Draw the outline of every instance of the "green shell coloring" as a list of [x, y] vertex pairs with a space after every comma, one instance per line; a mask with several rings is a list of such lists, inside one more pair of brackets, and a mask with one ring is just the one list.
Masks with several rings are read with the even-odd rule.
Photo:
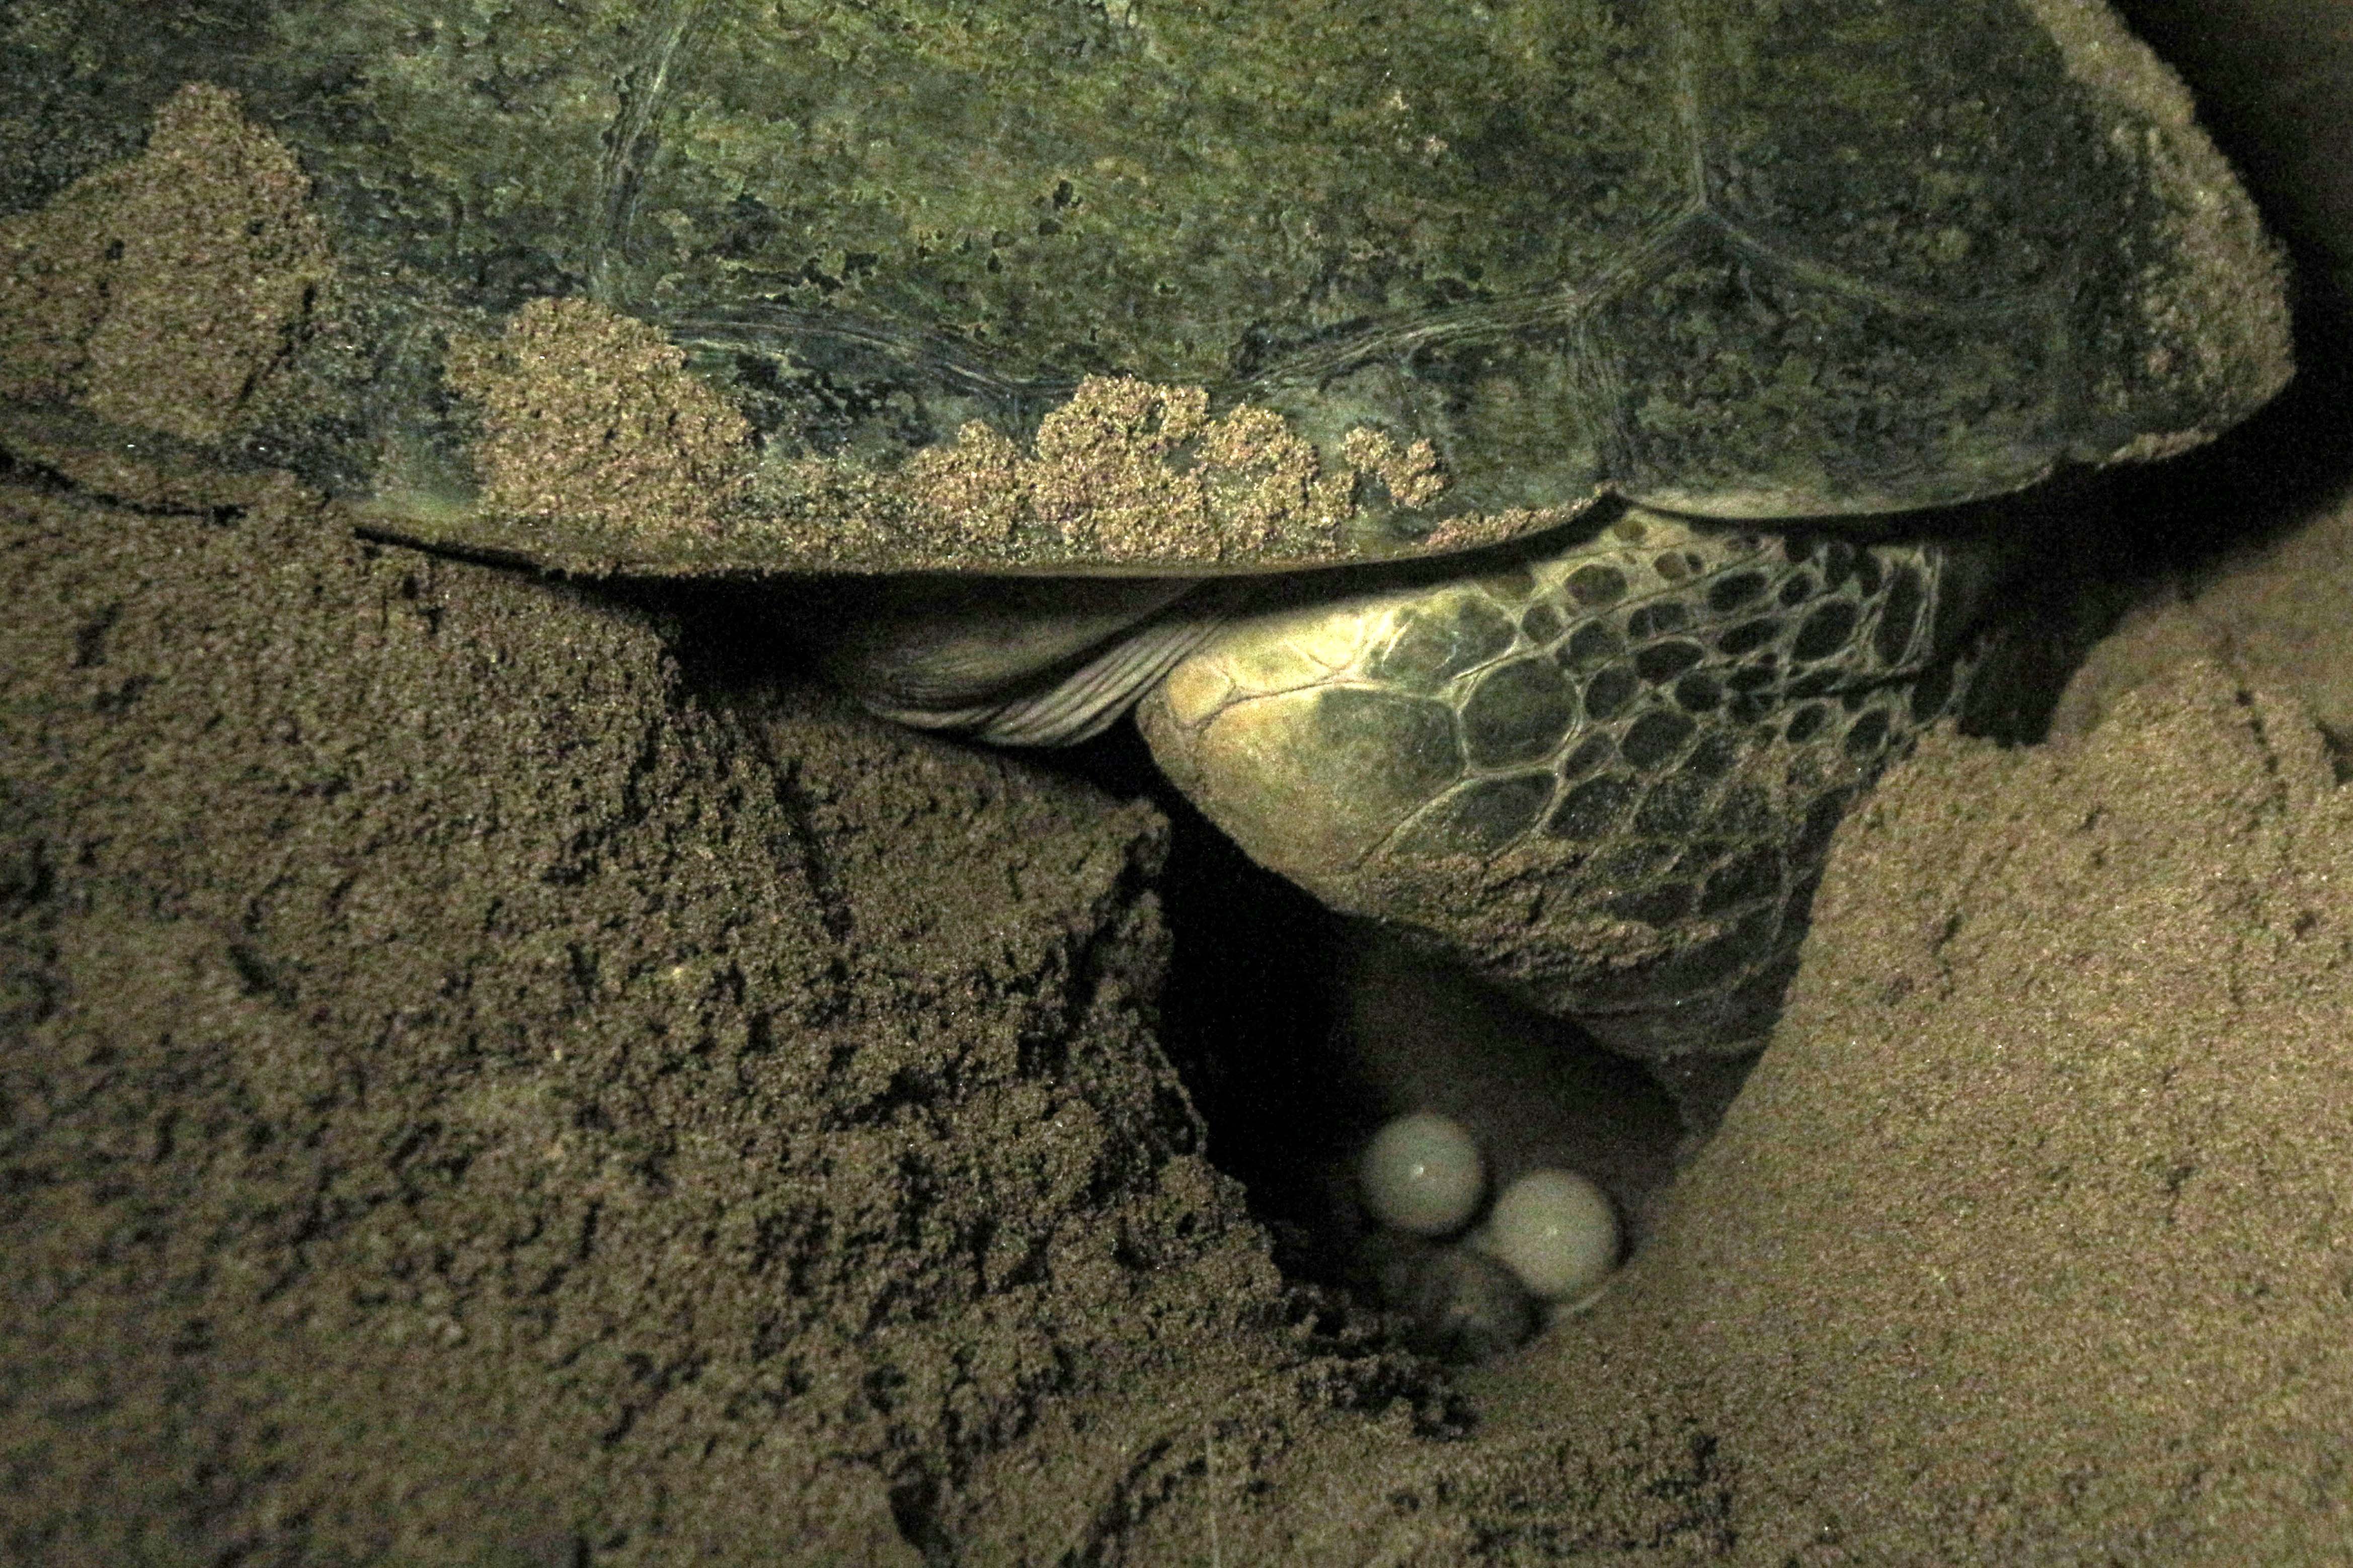
[[[2287, 364], [2276, 267], [2247, 204], [2159, 65], [2084, 0], [1551, 0], [1389, 8], [1329, 0], [888, 0], [311, 1], [266, 6], [195, 0], [171, 50], [134, 53], [102, 4], [53, 45], [112, 49], [113, 113], [142, 117], [189, 78], [226, 86], [309, 175], [342, 279], [300, 368], [328, 418], [256, 432], [311, 473], [376, 500], [391, 530], [568, 567], [646, 573], [786, 570], [1241, 571], [1452, 549], [1558, 523], [1606, 491], [1703, 515], [1757, 519], [1873, 513], [1947, 504], [2024, 487], [2059, 465], [2163, 454], [2226, 426], [2274, 390]], [[521, 353], [516, 371], [619, 388], [579, 429], [663, 427], [667, 374], [691, 378], [743, 424], [727, 450], [681, 458], [703, 502], [681, 508], [675, 470], [645, 491], [540, 513], [483, 473], [484, 395], [465, 375], [534, 299], [575, 300], [650, 330], [626, 366]], [[36, 42], [10, 68], [31, 116], [70, 97]], [[941, 524], [960, 499], [1011, 474], [1015, 500]]]

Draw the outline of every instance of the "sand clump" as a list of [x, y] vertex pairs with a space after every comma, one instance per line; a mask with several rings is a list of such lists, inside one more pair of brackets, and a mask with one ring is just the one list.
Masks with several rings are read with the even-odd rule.
[[650, 525], [713, 532], [746, 489], [754, 461], [749, 422], [712, 387], [684, 370], [686, 355], [654, 327], [586, 300], [543, 298], [527, 302], [495, 337], [459, 335], [451, 342], [445, 373], [451, 388], [479, 404], [483, 433], [470, 449], [482, 484], [478, 503], [493, 515], [535, 523], [607, 531]]
[[[1212, 416], [1207, 390], [1116, 375], [1080, 380], [1026, 442], [979, 420], [965, 422], [952, 438], [917, 451], [895, 470], [877, 471], [836, 459], [800, 456], [773, 464], [754, 482], [791, 521], [756, 525], [781, 531], [780, 547], [856, 569], [991, 569], [1042, 573], [1057, 566], [1255, 570], [1342, 562], [1363, 543], [1355, 535], [1377, 497], [1402, 512], [1430, 506], [1448, 484], [1427, 439], [1403, 446], [1367, 426], [1350, 429], [1332, 462], [1273, 409], [1243, 401]], [[1561, 520], [1522, 510], [1495, 518], [1456, 518], [1439, 526], [1470, 531], [1441, 544], [1434, 531], [1419, 549], [1462, 548], [1483, 527], [1501, 539]]]
[[311, 187], [290, 149], [242, 118], [234, 91], [192, 83], [161, 106], [143, 154], [84, 176], [37, 212], [0, 217], [0, 397], [75, 402], [107, 420], [192, 441], [214, 441], [248, 420], [286, 363], [333, 273], [323, 226], [307, 206]]

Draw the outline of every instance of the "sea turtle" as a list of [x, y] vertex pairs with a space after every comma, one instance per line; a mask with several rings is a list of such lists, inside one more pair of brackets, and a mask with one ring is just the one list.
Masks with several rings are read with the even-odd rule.
[[[1753, 1046], [1768, 1018], [1831, 826], [1904, 738], [1949, 710], [1968, 670], [1968, 637], [2031, 539], [2065, 510], [2053, 475], [2179, 452], [2248, 415], [2288, 374], [2282, 273], [2252, 208], [2168, 75], [2097, 0], [1513, 0], [1383, 8], [1349, 0], [292, 0], [189, 5], [172, 48], [118, 51], [102, 106], [37, 70], [11, 80], [79, 116], [162, 113], [148, 157], [197, 144], [260, 191], [220, 233], [245, 290], [218, 417], [173, 433], [288, 466], [356, 500], [379, 536], [593, 576], [763, 578], [872, 707], [1003, 742], [1056, 742], [1087, 734], [1132, 707], [1167, 774], [1252, 854], [1336, 906], [1413, 932], [1628, 1052], [1655, 1059]], [[94, 4], [58, 51], [145, 34], [127, 5]], [[84, 406], [137, 422], [139, 395], [85, 368]]]

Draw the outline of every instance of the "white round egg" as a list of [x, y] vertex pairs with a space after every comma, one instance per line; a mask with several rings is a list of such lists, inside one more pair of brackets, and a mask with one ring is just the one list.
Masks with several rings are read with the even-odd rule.
[[1475, 1140], [1459, 1122], [1437, 1113], [1423, 1111], [1398, 1117], [1385, 1124], [1367, 1143], [1359, 1160], [1359, 1176], [1367, 1210], [1383, 1225], [1415, 1234], [1438, 1237], [1460, 1229], [1475, 1214], [1485, 1184], [1484, 1163]]
[[1569, 1171], [1547, 1168], [1527, 1172], [1499, 1196], [1486, 1223], [1469, 1244], [1507, 1266], [1534, 1296], [1551, 1301], [1573, 1300], [1589, 1294], [1606, 1279], [1619, 1260], [1620, 1235], [1616, 1214], [1607, 1195], [1592, 1182]]

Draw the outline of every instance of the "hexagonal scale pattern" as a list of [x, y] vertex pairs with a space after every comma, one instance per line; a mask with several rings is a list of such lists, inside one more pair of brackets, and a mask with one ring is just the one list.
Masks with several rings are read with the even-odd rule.
[[[1631, 508], [1594, 536], [1489, 574], [1273, 613], [1242, 623], [1194, 657], [1198, 708], [1156, 694], [1141, 717], [1162, 764], [1247, 849], [1335, 905], [1423, 931], [1550, 1009], [1581, 1016], [1616, 1044], [1653, 1056], [1757, 1037], [1794, 954], [1831, 830], [1852, 799], [1919, 729], [1954, 709], [1969, 669], [1955, 647], [1989, 578], [1954, 544], [1862, 543], [1826, 534], [1766, 535], [1708, 528]], [[1319, 624], [1327, 647], [1354, 648], [1335, 666], [1266, 687], [1235, 677], [1261, 645]], [[1398, 774], [1422, 780], [1413, 805], [1398, 810], [1394, 777], [1368, 778], [1378, 761], [1342, 734], [1412, 737]], [[1348, 831], [1336, 839], [1311, 822], [1319, 795]]]

